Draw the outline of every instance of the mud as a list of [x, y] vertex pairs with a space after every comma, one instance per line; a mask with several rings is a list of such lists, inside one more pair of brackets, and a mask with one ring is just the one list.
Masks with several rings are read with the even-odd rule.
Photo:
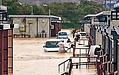
[[[60, 75], [62, 74], [58, 72], [58, 64], [64, 61], [69, 58], [69, 57], [73, 55], [72, 54], [71, 52], [66, 53], [50, 52], [44, 52], [43, 47], [44, 44], [47, 39], [52, 39], [50, 38], [15, 38], [14, 41], [14, 75]], [[72, 73], [72, 75], [95, 75], [95, 71], [93, 70], [89, 71], [91, 70], [82, 69], [84, 70], [76, 69], [76, 70], [74, 69]], [[70, 30], [64, 30], [67, 31], [70, 37], [73, 35], [70, 34]], [[55, 38], [57, 37], [52, 37]]]

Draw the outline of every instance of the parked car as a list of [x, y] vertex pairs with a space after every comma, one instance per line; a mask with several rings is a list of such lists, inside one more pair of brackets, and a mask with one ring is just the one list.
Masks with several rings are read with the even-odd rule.
[[78, 32], [78, 34], [79, 34], [81, 39], [84, 38], [86, 38], [86, 32]]
[[[97, 57], [97, 51], [100, 51], [101, 47], [98, 45], [91, 45], [90, 48], [89, 53], [90, 57]], [[95, 58], [91, 58], [90, 61], [91, 62], [96, 62], [96, 59]]]
[[54, 51], [58, 52], [59, 48], [57, 44], [62, 40], [60, 39], [50, 39], [45, 42], [45, 46], [43, 46], [45, 52]]
[[68, 35], [67, 32], [63, 31], [59, 31], [57, 35], [57, 38], [60, 39], [68, 39]]

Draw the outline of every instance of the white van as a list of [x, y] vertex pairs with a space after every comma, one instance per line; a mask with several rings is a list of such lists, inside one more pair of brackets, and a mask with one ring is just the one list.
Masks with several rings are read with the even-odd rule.
[[[90, 57], [97, 57], [97, 51], [100, 51], [101, 47], [98, 45], [91, 45], [89, 52]], [[90, 62], [96, 62], [96, 58], [90, 58]]]

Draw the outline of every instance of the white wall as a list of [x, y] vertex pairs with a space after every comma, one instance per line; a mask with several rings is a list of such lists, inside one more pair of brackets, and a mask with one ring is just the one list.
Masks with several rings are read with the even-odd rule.
[[[26, 21], [26, 33], [30, 34], [32, 38], [33, 37], [37, 36], [37, 23], [36, 18], [27, 18]], [[33, 23], [29, 24], [29, 21], [33, 21]]]
[[99, 33], [96, 29], [96, 43], [97, 45], [101, 45], [102, 47], [102, 37], [101, 33]]
[[[2, 15], [0, 15], [0, 19], [2, 19]], [[1, 25], [2, 21], [0, 21], [0, 23]]]
[[90, 30], [89, 25], [91, 24], [85, 23], [84, 26], [84, 30], [86, 33], [90, 33]]
[[50, 35], [49, 28], [49, 18], [39, 18], [38, 21], [38, 25], [39, 23], [38, 27], [38, 31], [39, 35], [44, 29], [47, 34], [47, 37], [50, 37], [49, 33]]
[[[47, 33], [47, 37], [50, 37], [49, 33], [50, 35], [49, 28], [49, 18], [38, 18], [38, 29], [37, 26], [37, 18], [26, 18], [26, 34], [30, 34], [32, 38], [33, 37], [36, 37], [37, 35], [37, 28], [38, 30], [38, 34], [40, 34], [43, 30]], [[19, 27], [25, 27], [24, 26], [23, 19], [25, 18], [13, 18], [13, 23], [18, 24], [19, 24]], [[19, 28], [17, 29], [14, 29], [14, 34], [20, 34]], [[27, 23], [30, 21], [28, 20], [32, 20], [34, 22], [31, 24]]]
[[[13, 18], [13, 23], [15, 24], [19, 24], [19, 27], [20, 27], [24, 24], [20, 21], [24, 18]], [[16, 28], [13, 30], [13, 34], [20, 34], [19, 28]]]

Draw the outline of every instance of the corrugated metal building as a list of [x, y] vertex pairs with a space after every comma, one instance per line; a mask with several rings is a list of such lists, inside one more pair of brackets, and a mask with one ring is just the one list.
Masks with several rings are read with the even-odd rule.
[[48, 15], [9, 15], [9, 17], [13, 19], [13, 23], [16, 23], [20, 25], [20, 28], [18, 29], [14, 29], [14, 34], [23, 35], [30, 35], [30, 37], [52, 37], [56, 36], [57, 32], [61, 30], [61, 18], [56, 16]]

